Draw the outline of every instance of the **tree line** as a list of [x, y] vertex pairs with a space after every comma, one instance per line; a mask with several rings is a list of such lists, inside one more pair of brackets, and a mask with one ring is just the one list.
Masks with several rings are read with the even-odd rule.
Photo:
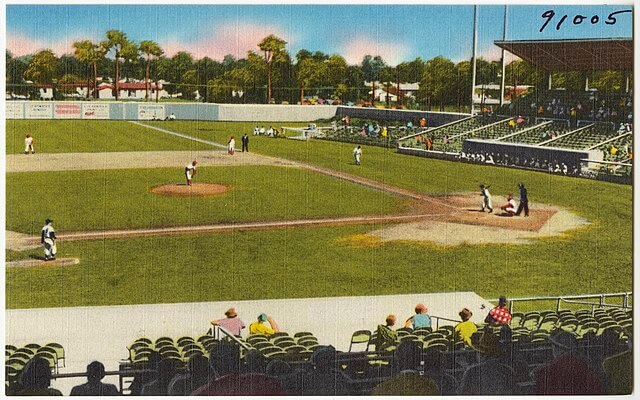
[[[286, 41], [272, 34], [262, 39], [255, 50], [248, 51], [246, 57], [238, 59], [228, 54], [220, 62], [205, 56], [196, 60], [191, 53], [181, 51], [168, 58], [159, 44], [151, 40], [131, 41], [123, 31], [109, 30], [102, 41], [79, 40], [73, 43], [74, 52], [57, 57], [50, 48], [28, 56], [14, 57], [8, 50], [6, 54], [6, 79], [8, 91], [18, 93], [29, 89], [26, 80], [38, 84], [61, 83], [83, 83], [96, 88], [99, 77], [111, 77], [117, 101], [119, 93], [118, 86], [122, 78], [133, 79], [145, 82], [145, 98], [150, 101], [150, 85], [159, 81], [170, 82], [163, 87], [171, 94], [182, 93], [182, 98], [195, 99], [197, 90], [204, 101], [230, 103], [303, 102], [306, 95], [346, 102], [374, 104], [372, 88], [365, 86], [365, 82], [378, 82], [387, 93], [397, 94], [395, 88], [400, 83], [419, 83], [419, 89], [413, 98], [398, 97], [393, 105], [387, 95], [386, 106], [444, 110], [445, 106], [456, 106], [460, 109], [471, 101], [471, 62], [467, 60], [456, 63], [442, 56], [425, 61], [420, 58], [400, 63], [395, 66], [389, 65], [379, 56], [365, 55], [360, 65], [349, 65], [341, 55], [301, 49], [293, 56], [286, 49]], [[507, 86], [528, 85], [544, 88], [548, 77], [526, 61], [518, 60], [507, 64], [505, 78]], [[590, 86], [606, 91], [621, 90], [621, 72], [606, 71], [589, 73]], [[500, 80], [500, 63], [488, 61], [478, 58], [477, 63], [477, 85], [498, 84]], [[551, 75], [555, 86], [577, 91], [584, 89], [584, 72], [564, 72]], [[59, 90], [70, 92], [75, 89], [59, 85]]]

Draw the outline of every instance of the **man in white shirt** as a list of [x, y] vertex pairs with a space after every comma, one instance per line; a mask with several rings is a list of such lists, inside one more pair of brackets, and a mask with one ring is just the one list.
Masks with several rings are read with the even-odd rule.
[[33, 147], [34, 139], [30, 134], [27, 134], [25, 140], [25, 151], [24, 149], [25, 155], [29, 154], [29, 150], [31, 153], [31, 154], [35, 154], [34, 145]]
[[192, 184], [192, 177], [196, 174], [196, 170], [197, 160], [193, 160], [192, 162], [185, 167], [185, 174], [187, 182], [187, 185], [191, 186]]
[[44, 247], [45, 261], [54, 260], [56, 259], [57, 248], [55, 242], [56, 238], [55, 231], [52, 225], [52, 220], [46, 218], [45, 224], [41, 231], [41, 243]]
[[356, 165], [360, 165], [361, 158], [362, 154], [362, 150], [360, 145], [358, 145], [354, 150], [354, 155], [355, 163]]

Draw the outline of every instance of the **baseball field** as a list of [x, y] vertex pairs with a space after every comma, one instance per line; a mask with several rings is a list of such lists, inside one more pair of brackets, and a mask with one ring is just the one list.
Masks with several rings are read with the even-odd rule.
[[[302, 141], [252, 136], [255, 122], [237, 123], [191, 121], [149, 122], [144, 126], [122, 121], [29, 121], [7, 121], [6, 236], [18, 238], [17, 245], [7, 245], [7, 261], [32, 260], [43, 253], [36, 240], [45, 218], [52, 218], [58, 235], [58, 257], [79, 259], [76, 265], [35, 264], [6, 269], [6, 308], [58, 307], [227, 300], [468, 291], [490, 298], [503, 294], [513, 297], [628, 291], [632, 289], [632, 186], [511, 169], [398, 155], [394, 150], [365, 146], [361, 166], [353, 165], [353, 145], [319, 140]], [[479, 183], [490, 185], [495, 208], [500, 206], [521, 181], [528, 186], [532, 210], [530, 219], [480, 214]], [[223, 185], [227, 192], [198, 197], [184, 185], [184, 166], [195, 157], [200, 163], [194, 183]], [[222, 148], [233, 134], [239, 147], [241, 134], [249, 133], [251, 153], [229, 156]], [[34, 136], [37, 155], [22, 154], [26, 132]], [[157, 194], [153, 189], [165, 186], [180, 189], [183, 195]], [[173, 135], [165, 130], [195, 139]]]

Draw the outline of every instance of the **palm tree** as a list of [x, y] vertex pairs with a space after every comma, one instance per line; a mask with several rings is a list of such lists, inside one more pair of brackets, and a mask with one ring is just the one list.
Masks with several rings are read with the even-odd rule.
[[[73, 44], [75, 56], [81, 61], [93, 66], [93, 78], [94, 98], [97, 98], [98, 94], [97, 87], [97, 63], [105, 56], [105, 49], [89, 40], [75, 41]], [[88, 75], [87, 98], [89, 98], [89, 77]]]
[[[160, 57], [164, 52], [156, 42], [148, 40], [140, 41], [139, 49], [146, 57], [145, 87], [145, 100], [148, 100], [149, 96], [148, 93], [149, 87], [150, 73], [150, 69], [151, 61], [152, 57]], [[156, 91], [158, 90], [156, 82]]]
[[122, 53], [123, 49], [131, 49], [131, 42], [127, 38], [125, 33], [121, 31], [117, 30], [110, 30], [106, 32], [106, 40], [101, 43], [101, 45], [107, 52], [113, 49], [115, 52], [115, 96], [117, 102], [119, 93], [119, 60], [123, 54]]
[[267, 103], [271, 103], [272, 93], [272, 66], [273, 62], [283, 62], [286, 58], [286, 53], [285, 46], [287, 42], [280, 38], [274, 35], [269, 35], [262, 40], [257, 46], [264, 52], [264, 60], [267, 66], [268, 84], [268, 94]]

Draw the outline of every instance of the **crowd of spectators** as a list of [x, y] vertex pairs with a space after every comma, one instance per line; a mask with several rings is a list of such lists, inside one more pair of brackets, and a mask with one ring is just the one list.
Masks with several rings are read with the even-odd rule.
[[508, 154], [503, 154], [490, 152], [486, 153], [469, 153], [461, 152], [458, 160], [476, 163], [506, 166], [533, 169], [535, 170], [546, 171], [550, 173], [568, 176], [581, 176], [581, 169], [579, 165], [568, 165], [561, 161], [555, 160], [542, 159], [533, 157], [529, 158], [516, 156], [510, 158]]

